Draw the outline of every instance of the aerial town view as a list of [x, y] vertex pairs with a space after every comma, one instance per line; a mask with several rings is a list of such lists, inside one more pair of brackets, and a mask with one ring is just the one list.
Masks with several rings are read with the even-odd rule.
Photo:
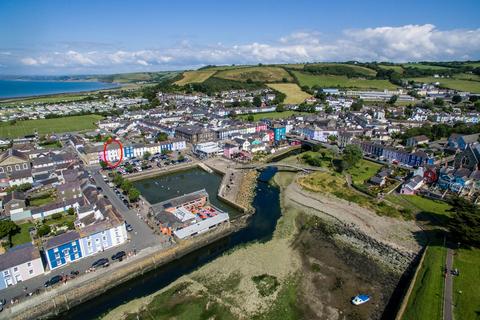
[[265, 320], [480, 320], [480, 25], [478, 0], [373, 1], [253, 0], [116, 1], [4, 0], [0, 2], [0, 320], [55, 319], [88, 320], [92, 319]]

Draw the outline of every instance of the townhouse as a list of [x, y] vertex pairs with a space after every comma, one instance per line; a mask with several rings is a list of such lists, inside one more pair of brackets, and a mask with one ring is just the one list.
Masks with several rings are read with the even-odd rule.
[[0, 255], [0, 290], [35, 277], [44, 273], [45, 271], [39, 250], [30, 243], [27, 243], [10, 248], [6, 253]]

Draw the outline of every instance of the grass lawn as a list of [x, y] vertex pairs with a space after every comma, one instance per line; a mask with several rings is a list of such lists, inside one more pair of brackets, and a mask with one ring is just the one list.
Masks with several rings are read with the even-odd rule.
[[[257, 120], [265, 118], [274, 119], [287, 118], [293, 115], [308, 115], [311, 113], [302, 112], [298, 112], [290, 110], [286, 111], [280, 112], [271, 112], [259, 113], [253, 114], [254, 120], [255, 121], [259, 121]], [[242, 115], [239, 117], [246, 120], [248, 117], [248, 115]]]
[[29, 232], [29, 228], [34, 226], [34, 224], [30, 222], [26, 222], [18, 225], [20, 228], [20, 232], [12, 236], [11, 239], [12, 246], [14, 246], [29, 242], [31, 241], [31, 238]]
[[480, 81], [466, 80], [457, 79], [451, 78], [445, 78], [423, 77], [417, 78], [411, 78], [407, 80], [412, 80], [416, 82], [425, 83], [432, 83], [439, 82], [441, 87], [443, 87], [461, 91], [465, 91], [473, 93], [480, 93]]
[[480, 249], [460, 249], [454, 259], [454, 268], [458, 268], [460, 272], [460, 276], [454, 278], [454, 302], [456, 307], [454, 307], [454, 318], [456, 319], [469, 320], [480, 319], [480, 270]]
[[185, 85], [191, 83], [201, 83], [203, 82], [216, 73], [216, 70], [212, 70], [208, 69], [209, 70], [191, 71], [187, 71], [183, 73], [183, 78], [175, 82], [175, 84], [180, 85]]
[[307, 85], [306, 86], [312, 87], [316, 85], [322, 87], [329, 87], [347, 88], [366, 89], [383, 90], [385, 89], [394, 90], [398, 87], [386, 80], [371, 80], [355, 78], [349, 78], [345, 76], [329, 75], [313, 75], [297, 71], [292, 71], [295, 76], [298, 80], [301, 86]]
[[30, 206], [38, 207], [54, 201], [56, 199], [51, 195], [47, 195], [49, 194], [39, 197], [30, 199]]
[[45, 219], [44, 224], [50, 225], [50, 226], [54, 225], [58, 225], [59, 226], [64, 224], [68, 222], [73, 222], [75, 219], [75, 215], [69, 215], [65, 213], [61, 218], [57, 219], [49, 218]]
[[444, 281], [443, 273], [443, 269], [445, 261], [446, 249], [441, 246], [429, 246], [427, 250], [426, 255], [418, 275], [413, 289], [408, 301], [407, 307], [403, 317], [404, 320], [431, 319], [442, 319], [442, 305]]
[[271, 83], [273, 84], [268, 84], [266, 85], [276, 90], [285, 94], [286, 96], [284, 103], [289, 104], [298, 104], [302, 103], [306, 99], [311, 97], [311, 95], [301, 90], [299, 86], [297, 84], [291, 83]]
[[361, 159], [357, 165], [348, 169], [347, 172], [351, 175], [353, 183], [359, 185], [363, 184], [364, 182], [368, 180], [378, 172], [382, 165], [368, 160]]
[[81, 116], [75, 116], [59, 118], [18, 121], [13, 125], [6, 123], [0, 124], [0, 137], [5, 138], [21, 137], [29, 134], [33, 134], [36, 129], [39, 134], [53, 133], [51, 132], [60, 133], [74, 131], [79, 131], [87, 129], [90, 130], [96, 128], [95, 122], [103, 118], [101, 115], [83, 115]]
[[215, 77], [225, 79], [237, 81], [245, 81], [249, 79], [256, 82], [280, 82], [285, 78], [289, 81], [293, 81], [293, 80], [289, 73], [284, 69], [280, 67], [248, 67], [246, 68], [242, 68], [232, 69], [220, 71], [215, 74]]

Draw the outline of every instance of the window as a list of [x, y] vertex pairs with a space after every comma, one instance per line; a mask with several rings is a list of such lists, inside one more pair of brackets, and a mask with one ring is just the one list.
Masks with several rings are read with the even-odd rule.
[[30, 262], [28, 262], [27, 265], [29, 267], [31, 267], [32, 263]]
[[29, 272], [29, 273], [31, 276], [34, 272], [34, 270], [30, 269]]
[[106, 241], [106, 236], [104, 236], [102, 237], [103, 241]]
[[55, 253], [55, 259], [60, 259], [60, 257], [59, 253]]
[[28, 169], [28, 167], [27, 163], [24, 163], [23, 165], [23, 169]]
[[11, 166], [7, 166], [7, 172], [12, 172], [12, 167]]
[[18, 267], [15, 267], [13, 268], [14, 272], [18, 272]]
[[0, 173], [3, 173], [4, 171], [3, 167], [0, 167]]
[[6, 270], [3, 272], [4, 276], [9, 276], [9, 272], [10, 271]]
[[15, 170], [20, 170], [20, 165], [18, 164], [15, 165]]

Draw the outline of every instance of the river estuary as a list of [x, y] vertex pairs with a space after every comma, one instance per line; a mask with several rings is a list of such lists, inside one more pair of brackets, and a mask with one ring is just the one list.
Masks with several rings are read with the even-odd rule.
[[[207, 246], [166, 265], [136, 278], [118, 286], [89, 301], [71, 309], [66, 313], [59, 315], [58, 319], [70, 319], [81, 320], [98, 318], [106, 312], [131, 300], [151, 294], [163, 288], [182, 276], [213, 260], [227, 251], [241, 244], [253, 241], [266, 241], [270, 239], [276, 226], [277, 221], [281, 214], [278, 188], [267, 182], [276, 174], [276, 168], [267, 168], [260, 174], [257, 184], [253, 205], [256, 211], [247, 227], [234, 234]], [[234, 216], [239, 214], [234, 209], [221, 202], [215, 197], [222, 176], [207, 173], [198, 168], [141, 181], [135, 183], [141, 192], [149, 201], [158, 202], [172, 197], [204, 188], [208, 191], [212, 203], [229, 212]], [[163, 192], [158, 192], [159, 188]]]

